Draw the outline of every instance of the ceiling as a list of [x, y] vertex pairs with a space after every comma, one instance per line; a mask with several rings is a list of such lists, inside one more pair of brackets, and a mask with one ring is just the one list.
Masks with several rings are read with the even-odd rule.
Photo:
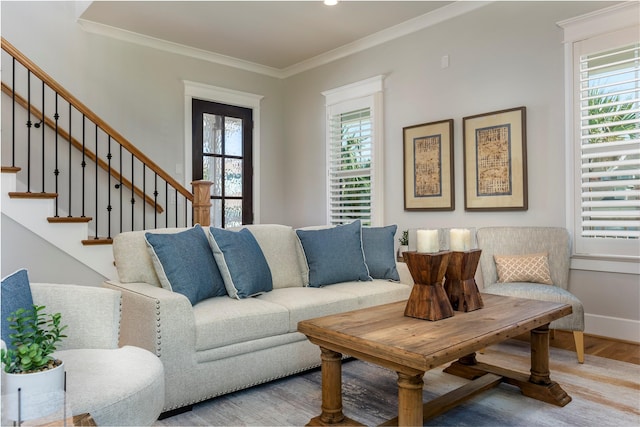
[[384, 33], [389, 40], [393, 32], [397, 33], [415, 22], [454, 5], [452, 1], [340, 1], [336, 6], [325, 6], [321, 0], [305, 1], [94, 1], [79, 15], [79, 21], [86, 30], [175, 51], [180, 49], [230, 62], [234, 61], [277, 72], [294, 68], [318, 58], [359, 46], [365, 47], [367, 39], [370, 44]]

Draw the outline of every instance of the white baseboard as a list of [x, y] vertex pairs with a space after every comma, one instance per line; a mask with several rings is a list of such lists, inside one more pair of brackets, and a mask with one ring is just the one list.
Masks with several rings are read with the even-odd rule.
[[640, 343], [640, 321], [585, 313], [585, 333], [593, 335], [607, 337]]

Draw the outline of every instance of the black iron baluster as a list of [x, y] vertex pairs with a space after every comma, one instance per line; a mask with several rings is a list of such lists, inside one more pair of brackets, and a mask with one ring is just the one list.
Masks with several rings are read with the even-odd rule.
[[98, 234], [99, 225], [98, 212], [99, 214], [98, 207], [99, 190], [98, 181], [98, 162], [99, 158], [98, 133], [98, 126], [99, 125], [95, 124], [95, 207], [94, 216], [95, 238], [96, 240], [99, 239], [99, 232]]
[[154, 172], [154, 224], [154, 228], [157, 228], [158, 213], [157, 210], [158, 203], [157, 202], [158, 194], [157, 184], [158, 174]]
[[[45, 191], [45, 157], [46, 159], [45, 152], [45, 130], [43, 125], [42, 127], [42, 193], [46, 192]], [[45, 114], [45, 84], [42, 80], [42, 106], [41, 114], [42, 114], [40, 122], [35, 124], [35, 128], [40, 128], [40, 124], [44, 124]]]
[[119, 169], [120, 171], [119, 186], [118, 184], [119, 191], [119, 195], [120, 199], [119, 203], [120, 209], [120, 233], [122, 233], [123, 229], [123, 202], [122, 198], [123, 196], [122, 191], [123, 167], [123, 154], [122, 152], [123, 148], [121, 144], [119, 147], [120, 165]]
[[134, 227], [135, 223], [134, 210], [135, 200], [135, 195], [134, 188], [135, 190], [134, 175], [134, 168], [135, 158], [132, 152], [131, 157], [131, 222], [131, 229], [132, 231], [136, 228]]
[[16, 153], [15, 140], [16, 133], [15, 128], [16, 128], [15, 123], [16, 118], [15, 111], [16, 104], [15, 97], [16, 78], [15, 77], [15, 65], [17, 59], [13, 58], [12, 63], [12, 162], [11, 166], [15, 168], [15, 151]]
[[85, 127], [86, 118], [83, 113], [82, 122], [82, 160], [81, 164], [82, 170], [82, 177], [81, 182], [82, 186], [81, 193], [81, 217], [84, 218], [85, 216], [85, 176], [86, 168], [85, 153], [86, 155], [85, 146], [86, 142]]
[[[59, 118], [58, 109], [58, 94], [56, 91], [55, 96], [55, 112], [54, 116], [55, 122], [55, 167], [54, 172], [55, 180], [55, 192], [57, 195], [59, 190], [58, 187], [59, 168], [58, 161], [58, 122]], [[59, 218], [58, 205], [58, 197], [56, 197], [54, 203], [54, 216]]]
[[143, 198], [142, 202], [143, 212], [143, 224], [142, 229], [145, 230], [146, 228], [146, 164], [144, 163], [142, 164], [143, 168], [142, 170], [143, 180], [143, 186], [142, 190]]
[[168, 216], [169, 208], [169, 202], [168, 187], [168, 183], [169, 182], [165, 181], [165, 202], [166, 206], [165, 213], [166, 211], [165, 220], [165, 227], [169, 228], [168, 220], [169, 214]]
[[31, 128], [32, 124], [31, 119], [31, 73], [28, 69], [27, 78], [27, 120], [26, 124], [27, 128], [27, 193], [31, 192], [30, 182], [31, 174], [30, 162], [31, 158]]
[[111, 193], [110, 189], [111, 183], [111, 161], [112, 157], [111, 150], [111, 137], [112, 136], [108, 135], [108, 152], [107, 156], [108, 162], [108, 183], [107, 187], [108, 193], [107, 210], [108, 214], [107, 223], [108, 232], [107, 234], [107, 238], [111, 239], [111, 213], [112, 209], [111, 202]]
[[174, 188], [175, 194], [175, 226], [178, 227], [178, 193], [177, 188]]
[[188, 200], [185, 195], [184, 198], [184, 226], [187, 227], [188, 225]]
[[68, 178], [69, 184], [68, 201], [69, 204], [68, 209], [68, 217], [71, 218], [72, 216], [72, 208], [71, 210], [72, 204], [72, 106], [69, 102], [69, 117], [68, 121], [69, 123], [68, 127], [69, 131], [69, 136], [68, 165], [69, 163], [68, 170]]

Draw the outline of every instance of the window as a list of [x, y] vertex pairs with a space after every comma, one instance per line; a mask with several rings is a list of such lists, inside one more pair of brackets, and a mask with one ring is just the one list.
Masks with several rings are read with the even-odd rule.
[[360, 219], [363, 225], [380, 225], [384, 224], [382, 206], [382, 137], [382, 77], [376, 77], [368, 80], [325, 92], [327, 111], [327, 206], [328, 224], [344, 224]]
[[[601, 14], [591, 15], [584, 21], [565, 23], [565, 41], [573, 42], [568, 46], [571, 66], [572, 89], [568, 104], [572, 109], [571, 129], [567, 132], [573, 142], [571, 153], [574, 161], [572, 217], [575, 255], [640, 259], [640, 44], [638, 38], [637, 11], [622, 11], [628, 4], [607, 9]], [[628, 14], [636, 16], [636, 22], [628, 24]], [[589, 35], [589, 28], [598, 34]], [[602, 32], [609, 25], [609, 31]]]

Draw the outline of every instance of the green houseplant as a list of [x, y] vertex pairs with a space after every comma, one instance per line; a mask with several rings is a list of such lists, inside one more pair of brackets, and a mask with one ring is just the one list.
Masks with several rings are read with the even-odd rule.
[[403, 230], [405, 231], [402, 231], [400, 236], [398, 240], [400, 245], [398, 249], [397, 255], [397, 259], [400, 261], [404, 260], [403, 259], [403, 252], [409, 251], [408, 250], [408, 230]]
[[49, 314], [44, 313], [45, 306], [33, 305], [32, 309], [21, 308], [11, 313], [8, 318], [10, 329], [14, 331], [9, 336], [12, 347], [0, 350], [0, 360], [2, 364], [2, 406], [9, 420], [20, 421], [43, 417], [56, 411], [64, 404], [64, 363], [52, 356], [58, 343], [67, 336], [62, 333], [68, 326], [61, 324], [61, 313]]

